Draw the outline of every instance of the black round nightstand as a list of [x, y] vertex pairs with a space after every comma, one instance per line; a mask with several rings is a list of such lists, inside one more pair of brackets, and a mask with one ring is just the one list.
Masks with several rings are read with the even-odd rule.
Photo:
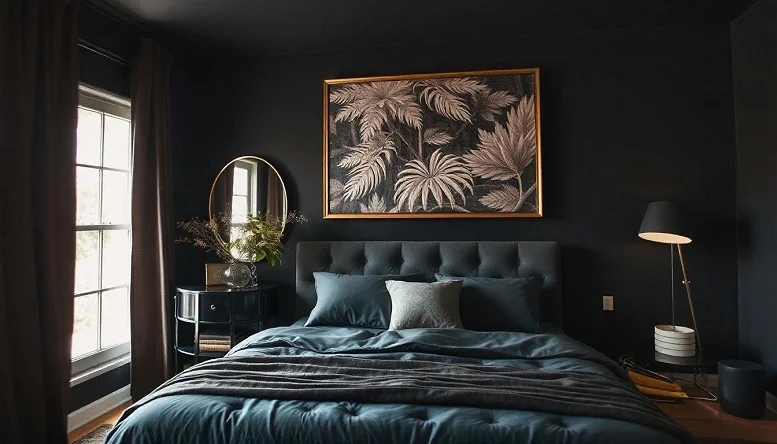
[[178, 287], [175, 299], [175, 337], [174, 344], [176, 373], [189, 366], [204, 360], [223, 356], [235, 345], [252, 334], [277, 325], [278, 297], [277, 284], [261, 280], [256, 286], [237, 288], [222, 286], [205, 286], [199, 285]]

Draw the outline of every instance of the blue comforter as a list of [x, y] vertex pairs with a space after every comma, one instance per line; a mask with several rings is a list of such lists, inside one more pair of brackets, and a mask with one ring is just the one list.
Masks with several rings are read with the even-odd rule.
[[[333, 442], [378, 443], [396, 442], [479, 443], [678, 443], [677, 439], [663, 431], [620, 420], [534, 411], [403, 404], [363, 404], [348, 402], [321, 402], [196, 395], [175, 395], [138, 403], [138, 407], [129, 409], [108, 437], [107, 443], [304, 443]], [[233, 356], [271, 355], [342, 355], [362, 358], [419, 360], [494, 366], [506, 366], [528, 370], [589, 373], [615, 379], [625, 379], [626, 375], [614, 362], [588, 347], [562, 334], [532, 334], [501, 332], [477, 332], [459, 329], [417, 329], [394, 331], [339, 327], [303, 327], [297, 325], [266, 330], [243, 341], [229, 353]]]

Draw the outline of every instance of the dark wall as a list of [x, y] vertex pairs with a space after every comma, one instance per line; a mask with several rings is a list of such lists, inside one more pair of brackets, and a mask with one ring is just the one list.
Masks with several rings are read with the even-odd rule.
[[109, 371], [72, 387], [69, 394], [68, 404], [69, 408], [68, 412], [72, 412], [116, 391], [130, 384], [130, 365], [126, 364]]
[[761, 1], [732, 23], [732, 56], [734, 77], [738, 182], [739, 242], [739, 334], [741, 355], [761, 363], [767, 368], [768, 390], [777, 394], [777, 323], [774, 318], [777, 313], [777, 275], [774, 270], [777, 259], [777, 29], [777, 4], [770, 1]]
[[126, 97], [130, 97], [130, 80], [131, 70], [128, 61], [135, 57], [139, 49], [140, 37], [137, 33], [112, 17], [87, 4], [82, 3], [79, 13], [79, 39], [81, 44], [79, 51], [80, 81], [116, 94]]
[[[239, 75], [238, 66], [234, 61], [192, 53], [177, 54], [172, 73], [172, 112], [173, 184], [174, 218], [178, 222], [196, 217], [207, 219], [209, 190], [215, 177], [226, 162], [232, 159], [234, 150], [232, 120], [236, 117], [232, 114], [234, 77]], [[177, 245], [175, 255], [176, 285], [204, 283], [204, 262], [221, 262], [215, 257], [208, 258], [200, 249], [185, 245]], [[177, 230], [178, 237], [185, 234]]]
[[[280, 282], [284, 292], [283, 311], [288, 322], [293, 314], [294, 248], [298, 240], [556, 240], [562, 244], [565, 302], [566, 331], [610, 354], [651, 352], [653, 324], [670, 322], [669, 247], [639, 240], [636, 235], [647, 202], [657, 199], [673, 199], [686, 204], [695, 218], [693, 242], [686, 250], [704, 345], [732, 356], [737, 350], [737, 303], [734, 138], [729, 34], [727, 25], [708, 29], [661, 28], [522, 37], [484, 42], [442, 43], [272, 57], [257, 61], [237, 60], [226, 63], [178, 92], [179, 104], [189, 116], [176, 116], [178, 145], [176, 192], [176, 216], [206, 215], [209, 183], [224, 163], [238, 155], [262, 155], [278, 167], [290, 192], [290, 205], [309, 217], [309, 223], [291, 228], [283, 267], [259, 267], [262, 277]], [[329, 78], [524, 67], [541, 67], [542, 91], [542, 142], [546, 217], [536, 220], [322, 220], [322, 81]], [[203, 256], [188, 246], [177, 247], [178, 282], [203, 282]], [[601, 298], [606, 294], [615, 295], [615, 312], [603, 314]], [[220, 89], [218, 99], [196, 88], [206, 83]], [[690, 323], [682, 298], [678, 304], [678, 318]]]

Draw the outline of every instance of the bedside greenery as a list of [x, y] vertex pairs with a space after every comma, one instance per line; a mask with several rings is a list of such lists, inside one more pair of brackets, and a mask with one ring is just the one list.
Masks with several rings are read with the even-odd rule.
[[247, 223], [237, 227], [237, 235], [235, 241], [225, 242], [222, 237], [224, 233], [229, 233], [233, 225], [231, 212], [223, 212], [209, 219], [192, 218], [188, 221], [178, 222], [178, 226], [189, 235], [175, 240], [179, 243], [188, 244], [198, 247], [215, 254], [222, 260], [228, 263], [245, 262], [258, 262], [265, 261], [272, 266], [279, 265], [285, 248], [282, 241], [283, 231], [287, 224], [301, 223], [306, 221], [305, 217], [296, 212], [290, 212], [286, 218], [268, 218], [263, 215], [247, 215]]
[[235, 256], [249, 262], [260, 262], [265, 259], [271, 266], [279, 265], [285, 248], [282, 242], [283, 231], [286, 224], [300, 223], [307, 220], [296, 212], [292, 212], [287, 215], [286, 220], [268, 219], [262, 215], [248, 215], [246, 224], [240, 227], [235, 240], [227, 244]]

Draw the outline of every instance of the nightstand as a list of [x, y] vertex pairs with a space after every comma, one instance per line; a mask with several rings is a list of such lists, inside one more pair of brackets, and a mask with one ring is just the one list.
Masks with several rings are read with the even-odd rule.
[[233, 346], [252, 334], [277, 325], [278, 298], [277, 285], [270, 282], [259, 282], [256, 286], [241, 288], [234, 288], [223, 286], [178, 286], [175, 298], [175, 333], [174, 344], [176, 373], [192, 365], [205, 360], [224, 356]]

